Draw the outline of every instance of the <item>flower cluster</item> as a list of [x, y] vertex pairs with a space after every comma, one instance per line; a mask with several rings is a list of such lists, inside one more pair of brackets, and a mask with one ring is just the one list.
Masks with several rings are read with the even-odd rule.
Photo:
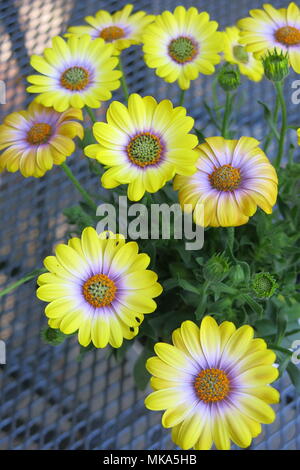
[[[145, 348], [143, 359], [157, 353], [146, 364], [154, 391], [145, 399], [146, 408], [165, 411], [161, 420], [164, 427], [171, 428], [174, 443], [184, 449], [230, 449], [231, 441], [241, 447], [248, 447], [261, 430], [261, 424], [274, 422], [275, 414], [270, 405], [279, 402], [279, 393], [269, 385], [279, 377], [275, 361], [292, 376], [296, 373], [287, 359], [290, 354], [286, 339], [298, 324], [299, 314], [288, 319], [289, 312], [300, 303], [296, 282], [300, 267], [294, 244], [299, 240], [297, 226], [300, 222], [297, 187], [300, 175], [299, 163], [292, 156], [293, 145], [285, 162], [288, 120], [282, 85], [291, 68], [300, 74], [300, 10], [293, 2], [279, 10], [268, 4], [223, 31], [207, 12], [181, 6], [156, 16], [134, 11], [130, 4], [113, 14], [103, 10], [85, 18], [86, 25], [70, 27], [64, 35], [55, 37], [42, 54], [31, 56], [31, 65], [36, 73], [28, 76], [28, 92], [35, 95], [27, 110], [10, 113], [0, 127], [0, 171], [19, 172], [25, 177], [41, 177], [55, 165], [59, 165], [81, 193], [85, 203], [66, 209], [64, 213], [77, 236], [55, 247], [55, 255], [46, 257], [38, 279], [37, 297], [48, 304], [45, 308], [48, 325], [41, 335], [48, 344], [58, 345], [69, 335], [77, 334], [82, 349], [111, 347], [126, 351], [128, 340], [140, 337]], [[180, 241], [141, 240], [140, 245], [133, 239], [127, 241], [121, 230], [95, 231], [99, 219], [96, 210], [104, 194], [115, 205], [115, 195], [125, 197], [124, 184], [129, 203], [139, 201], [146, 207], [154, 201], [164, 206], [179, 202], [182, 216], [191, 215], [194, 226], [205, 228], [206, 240], [201, 256], [189, 254]], [[251, 136], [241, 135], [238, 126], [234, 126], [235, 98], [242, 80], [260, 81], [265, 77], [273, 82], [277, 97], [274, 112], [262, 102], [267, 123], [263, 143]], [[123, 51], [133, 45], [141, 45], [146, 65], [167, 83], [176, 83], [180, 97], [175, 105], [168, 99], [158, 101], [152, 96], [129, 93], [121, 58]], [[202, 114], [215, 130], [209, 136], [201, 120], [196, 122], [184, 106], [185, 93], [202, 74], [214, 75], [212, 103], [204, 103]], [[93, 174], [100, 176], [102, 190], [99, 196], [92, 195], [82, 186], [65, 162], [73, 154], [78, 145]], [[114, 100], [107, 105], [105, 119], [100, 122], [94, 113], [121, 85], [126, 103]], [[93, 123], [92, 128], [82, 124], [87, 116]], [[142, 366], [141, 377], [145, 377], [145, 360]]]

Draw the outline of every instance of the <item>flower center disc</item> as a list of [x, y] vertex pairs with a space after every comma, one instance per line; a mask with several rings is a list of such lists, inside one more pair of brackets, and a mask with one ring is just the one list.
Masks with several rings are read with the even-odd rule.
[[214, 368], [203, 370], [199, 373], [195, 381], [194, 385], [197, 395], [200, 399], [206, 403], [217, 402], [223, 400], [229, 394], [230, 388], [230, 382], [226, 374], [222, 370]]
[[123, 38], [125, 35], [125, 31], [121, 28], [117, 26], [110, 26], [105, 28], [100, 32], [100, 33], [99, 37], [103, 38], [106, 42], [111, 42], [118, 39]]
[[48, 142], [48, 141], [52, 134], [52, 128], [49, 124], [45, 123], [35, 123], [28, 132], [27, 135], [27, 141], [31, 144], [35, 145], [42, 144]]
[[184, 63], [192, 61], [198, 52], [198, 48], [196, 43], [192, 39], [188, 37], [183, 36], [173, 40], [169, 43], [168, 50], [169, 54], [174, 61], [180, 64], [184, 64]]
[[129, 159], [135, 164], [141, 167], [143, 167], [156, 164], [160, 159], [163, 147], [158, 137], [148, 132], [145, 132], [133, 137], [129, 143], [126, 148]]
[[231, 191], [238, 188], [240, 184], [241, 180], [240, 170], [231, 166], [230, 164], [226, 164], [219, 168], [215, 169], [213, 173], [209, 177], [212, 187], [220, 191]]
[[292, 26], [284, 26], [277, 30], [275, 34], [277, 41], [285, 45], [289, 46], [296, 45], [300, 44], [300, 30]]
[[240, 45], [235, 45], [233, 48], [233, 54], [235, 58], [236, 59], [240, 62], [244, 64], [247, 64], [249, 61], [249, 55], [246, 51], [244, 47]]
[[93, 306], [98, 308], [105, 306], [110, 305], [114, 298], [117, 290], [115, 283], [104, 274], [96, 274], [90, 278], [84, 283], [83, 288], [83, 293], [85, 300]]
[[76, 66], [72, 67], [71, 67], [64, 72], [61, 77], [61, 83], [63, 87], [73, 91], [77, 91], [82, 90], [88, 85], [89, 81], [89, 72], [82, 67]]

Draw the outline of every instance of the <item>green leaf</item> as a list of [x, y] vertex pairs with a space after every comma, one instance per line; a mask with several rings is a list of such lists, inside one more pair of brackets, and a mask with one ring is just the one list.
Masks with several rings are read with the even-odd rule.
[[197, 321], [201, 320], [202, 317], [205, 312], [207, 304], [207, 295], [205, 294], [201, 296], [201, 300], [195, 312], [195, 317]]
[[201, 289], [196, 287], [184, 279], [179, 279], [177, 284], [185, 290], [192, 293], [199, 295], [201, 290]]
[[283, 338], [285, 334], [287, 327], [288, 324], [287, 317], [283, 312], [281, 309], [279, 312], [277, 312], [276, 318], [277, 332], [275, 340], [275, 343], [280, 345]]
[[199, 142], [199, 144], [201, 144], [205, 142], [205, 136], [201, 130], [196, 128], [194, 128], [195, 134], [197, 135]]
[[274, 122], [273, 121], [273, 114], [266, 104], [263, 102], [259, 100], [258, 99], [258, 103], [263, 107], [264, 113], [264, 117], [277, 140], [281, 139], [280, 138], [280, 136]]
[[299, 395], [300, 393], [300, 369], [290, 362], [288, 366], [287, 367], [287, 371], [289, 375], [290, 379], [296, 390]]
[[145, 390], [149, 381], [150, 377], [150, 375], [145, 366], [146, 361], [149, 357], [153, 356], [153, 348], [148, 345], [144, 348], [139, 357], [135, 363], [133, 371], [135, 382], [139, 390]]
[[246, 294], [243, 294], [241, 297], [250, 307], [253, 311], [255, 313], [261, 318], [263, 315], [263, 309], [261, 305], [253, 299], [250, 295]]

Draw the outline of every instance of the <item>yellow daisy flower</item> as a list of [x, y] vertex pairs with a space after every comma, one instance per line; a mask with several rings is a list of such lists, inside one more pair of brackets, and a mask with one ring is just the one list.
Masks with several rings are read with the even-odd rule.
[[272, 208], [276, 202], [278, 181], [276, 171], [262, 150], [258, 147], [259, 143], [255, 138], [242, 137], [238, 140], [227, 140], [222, 137], [209, 137], [198, 147], [199, 157], [197, 164], [197, 172], [191, 176], [176, 176], [174, 180], [174, 189], [179, 191], [179, 200], [185, 212], [190, 204], [194, 212], [194, 221], [202, 225], [202, 216], [199, 212], [203, 206], [204, 214], [204, 226], [221, 226], [225, 227], [232, 226], [237, 226], [247, 223], [249, 219], [256, 211], [258, 206], [268, 214], [272, 213]]
[[213, 74], [215, 70], [214, 65], [220, 63], [220, 57], [218, 53], [222, 48], [222, 37], [220, 33], [216, 31], [219, 23], [210, 20], [208, 13], [204, 12], [199, 13], [197, 9], [192, 7], [187, 10], [182, 6], [177, 6], [173, 13], [166, 11], [156, 17], [155, 22], [148, 27], [143, 38], [144, 45], [145, 61], [148, 67], [152, 68], [156, 68], [156, 74], [168, 82], [174, 82], [178, 80], [179, 87], [184, 90], [189, 88], [190, 84], [190, 80], [196, 79], [200, 73], [207, 74]]
[[70, 239], [68, 245], [60, 244], [55, 248], [56, 255], [46, 257], [43, 263], [49, 272], [39, 276], [38, 281], [39, 287], [36, 294], [38, 298], [49, 303], [44, 311], [49, 320], [49, 326], [60, 330], [67, 335], [78, 331], [78, 340], [81, 345], [86, 347], [92, 342], [96, 348], [105, 348], [108, 343], [115, 348], [122, 346], [123, 338], [131, 339], [138, 333], [138, 329], [145, 315], [152, 312], [157, 308], [153, 298], [161, 294], [162, 290], [161, 286], [156, 282], [157, 274], [147, 269], [151, 259], [145, 254], [138, 254], [138, 244], [134, 242], [125, 243], [124, 236], [105, 231], [99, 236], [94, 228], [88, 227], [82, 233], [81, 239], [77, 238]]
[[141, 199], [146, 191], [153, 193], [157, 191], [177, 173], [183, 175], [193, 174], [196, 170], [195, 163], [197, 159], [197, 153], [194, 149], [198, 142], [197, 137], [188, 132], [193, 128], [194, 120], [186, 115], [186, 110], [182, 107], [173, 108], [172, 103], [168, 100], [164, 100], [159, 103], [152, 97], [148, 96], [143, 98], [136, 93], [129, 96], [128, 107], [119, 102], [115, 101], [110, 105], [107, 114], [107, 123], [96, 123], [93, 127], [94, 135], [99, 144], [88, 145], [85, 149], [85, 153], [88, 157], [97, 159], [101, 163], [110, 167], [103, 175], [101, 181], [104, 188], [113, 188], [121, 184], [128, 184], [128, 198], [133, 201], [137, 201]]
[[6, 169], [10, 172], [20, 171], [24, 177], [34, 176], [39, 177], [43, 176], [45, 172], [51, 169], [54, 164], [59, 165], [65, 161], [66, 157], [71, 155], [75, 149], [75, 145], [72, 139], [77, 136], [83, 139], [83, 127], [73, 119], [82, 119], [82, 114], [81, 110], [72, 108], [63, 113], [59, 113], [52, 108], [47, 108], [33, 101], [26, 110], [12, 113], [4, 119], [4, 123], [0, 127], [0, 150], [6, 149], [0, 156], [0, 169]]
[[162, 425], [166, 428], [172, 428], [172, 436], [174, 443], [184, 449], [209, 450], [213, 444], [220, 450], [229, 450], [232, 441], [243, 449], [251, 444], [252, 439], [261, 433], [261, 423], [272, 423], [276, 415], [269, 404], [279, 403], [279, 393], [269, 385], [278, 378], [278, 371], [273, 365], [276, 357], [273, 351], [267, 349], [265, 341], [259, 338], [253, 339], [253, 328], [245, 325], [237, 329], [233, 323], [226, 321], [218, 325], [212, 317], [206, 316], [199, 327], [191, 321], [185, 321], [172, 335], [173, 345], [158, 342], [154, 348], [157, 356], [150, 358], [146, 364], [148, 371], [152, 374], [151, 385], [155, 391], [146, 398], [145, 405], [149, 410], [166, 410], [162, 417]]
[[257, 82], [261, 80], [264, 74], [263, 66], [261, 61], [254, 58], [253, 54], [246, 51], [245, 47], [240, 44], [240, 31], [237, 27], [233, 26], [234, 27], [227, 27], [225, 31], [222, 33], [223, 37], [224, 45], [224, 57], [226, 61], [232, 64], [237, 64], [242, 75], [246, 75], [249, 79]]
[[252, 52], [258, 58], [266, 54], [267, 51], [275, 48], [279, 51], [288, 52], [291, 65], [296, 73], [300, 73], [300, 11], [298, 6], [293, 2], [286, 8], [276, 9], [270, 4], [263, 4], [263, 10], [257, 9], [250, 10], [251, 17], [242, 19], [238, 22], [238, 26], [241, 30], [241, 38], [240, 42], [246, 46], [247, 51]]
[[112, 96], [111, 91], [117, 89], [120, 85], [119, 77], [123, 74], [118, 70], [113, 70], [118, 64], [118, 59], [112, 56], [114, 46], [105, 43], [101, 38], [93, 40], [88, 34], [81, 37], [71, 37], [66, 41], [59, 36], [52, 38], [52, 48], [44, 49], [44, 57], [33, 55], [31, 59], [31, 66], [43, 75], [31, 75], [26, 79], [34, 85], [28, 87], [27, 91], [39, 94], [35, 100], [45, 106], [52, 106], [61, 113], [71, 107], [81, 108], [86, 105], [92, 108], [97, 108], [101, 105], [101, 101], [109, 100]]
[[152, 15], [147, 15], [144, 11], [139, 11], [133, 14], [132, 15], [133, 5], [128, 3], [123, 9], [111, 14], [104, 10], [98, 11], [95, 16], [87, 16], [85, 19], [89, 26], [76, 26], [68, 28], [68, 33], [64, 36], [69, 37], [74, 36], [80, 36], [84, 34], [89, 34], [92, 39], [103, 38], [105, 41], [114, 45], [114, 51], [118, 54], [122, 50], [128, 48], [132, 45], [141, 43], [142, 34], [146, 26], [147, 26], [156, 18]]

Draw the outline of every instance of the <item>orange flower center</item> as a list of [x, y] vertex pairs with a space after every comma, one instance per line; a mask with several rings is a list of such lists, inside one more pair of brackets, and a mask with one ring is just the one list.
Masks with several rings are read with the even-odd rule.
[[126, 148], [129, 159], [135, 164], [142, 167], [153, 165], [159, 162], [163, 148], [159, 138], [156, 136], [148, 132], [144, 132], [139, 134], [132, 138]]
[[99, 36], [105, 40], [107, 42], [111, 42], [118, 39], [123, 38], [125, 35], [125, 31], [121, 28], [117, 26], [110, 26], [105, 28], [101, 31]]
[[230, 389], [230, 382], [227, 376], [224, 371], [214, 368], [203, 370], [199, 373], [195, 381], [194, 385], [197, 395], [200, 399], [206, 403], [217, 402], [222, 400], [228, 396]]
[[169, 54], [174, 61], [180, 64], [184, 64], [193, 60], [196, 55], [198, 51], [198, 46], [190, 37], [181, 36], [175, 39], [174, 39], [169, 43], [168, 50]]
[[85, 89], [89, 82], [89, 72], [82, 67], [75, 66], [67, 69], [62, 75], [60, 81], [62, 86], [67, 89], [74, 91], [77, 91]]
[[85, 300], [93, 306], [99, 308], [105, 306], [110, 305], [114, 298], [117, 290], [115, 283], [104, 274], [96, 274], [88, 279], [83, 286], [83, 293]]
[[45, 123], [35, 123], [28, 132], [27, 135], [27, 140], [30, 144], [37, 145], [45, 143], [47, 143], [52, 134], [52, 128], [49, 124]]
[[220, 191], [231, 191], [238, 188], [240, 184], [241, 180], [240, 170], [231, 166], [230, 164], [227, 164], [215, 169], [209, 177], [212, 187]]
[[276, 39], [281, 43], [287, 46], [291, 46], [300, 44], [300, 30], [292, 26], [285, 26], [278, 29], [275, 34]]

